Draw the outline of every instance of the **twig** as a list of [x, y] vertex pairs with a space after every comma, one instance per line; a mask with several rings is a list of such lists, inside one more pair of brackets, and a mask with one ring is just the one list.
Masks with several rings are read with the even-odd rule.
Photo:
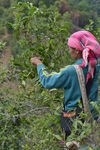
[[[44, 111], [44, 112], [48, 111], [50, 114], [51, 112], [49, 108], [50, 107], [36, 107], [38, 108], [31, 109], [31, 110], [24, 113], [11, 116], [12, 115], [8, 114], [0, 113], [0, 115], [5, 116], [6, 116], [6, 119], [10, 119], [11, 117], [15, 118], [20, 117], [24, 117], [29, 114], [32, 113], [38, 114], [36, 113], [41, 114], [37, 112], [41, 112]], [[4, 116], [4, 118], [5, 118], [5, 117]]]

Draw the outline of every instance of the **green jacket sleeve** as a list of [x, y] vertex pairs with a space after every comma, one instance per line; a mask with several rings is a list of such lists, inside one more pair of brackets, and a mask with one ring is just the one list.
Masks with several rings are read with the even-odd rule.
[[39, 64], [38, 66], [37, 64], [37, 69], [40, 80], [40, 81], [43, 86], [44, 87], [48, 89], [57, 88], [63, 88], [67, 85], [69, 84], [69, 75], [67, 70], [65, 69], [61, 69], [63, 70], [58, 73], [57, 72], [53, 72], [49, 74], [46, 69], [44, 65], [43, 64]]

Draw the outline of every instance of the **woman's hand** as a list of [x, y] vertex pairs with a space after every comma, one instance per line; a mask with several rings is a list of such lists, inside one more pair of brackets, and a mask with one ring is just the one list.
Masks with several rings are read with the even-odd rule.
[[32, 58], [31, 59], [31, 64], [35, 65], [42, 64], [42, 62], [39, 57], [34, 57]]

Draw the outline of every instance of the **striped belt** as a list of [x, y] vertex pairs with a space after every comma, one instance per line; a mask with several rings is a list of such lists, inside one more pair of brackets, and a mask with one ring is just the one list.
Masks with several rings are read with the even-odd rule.
[[63, 117], [66, 117], [64, 118], [69, 117], [67, 118], [74, 117], [76, 115], [76, 111], [71, 111], [73, 112], [63, 112]]

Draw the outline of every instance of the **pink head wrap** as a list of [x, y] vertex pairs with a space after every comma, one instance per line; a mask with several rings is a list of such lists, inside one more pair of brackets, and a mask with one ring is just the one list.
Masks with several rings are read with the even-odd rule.
[[93, 78], [94, 70], [95, 66], [97, 62], [97, 59], [100, 58], [100, 45], [97, 41], [96, 39], [90, 32], [83, 30], [84, 31], [80, 31], [73, 33], [75, 34], [72, 34], [68, 40], [68, 46], [72, 48], [74, 48], [82, 52], [83, 61], [81, 66], [80, 64], [80, 66], [84, 68], [85, 67], [88, 65], [87, 81], [87, 83], [89, 79], [92, 78]]

